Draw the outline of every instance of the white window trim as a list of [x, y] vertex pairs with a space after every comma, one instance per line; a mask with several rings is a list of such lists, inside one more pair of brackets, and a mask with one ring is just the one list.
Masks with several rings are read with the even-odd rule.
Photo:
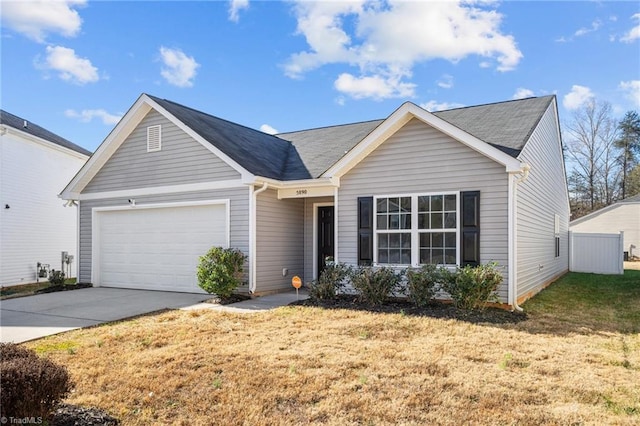
[[[460, 191], [443, 191], [441, 192], [428, 192], [381, 195], [373, 196], [373, 235], [374, 239], [373, 246], [373, 262], [374, 266], [383, 266], [395, 268], [416, 267], [420, 267], [419, 258], [419, 232], [428, 230], [419, 230], [417, 218], [418, 210], [418, 196], [456, 195], [456, 265], [460, 265], [460, 223], [461, 219], [460, 204], [461, 202]], [[403, 230], [380, 230], [380, 232], [391, 233], [411, 233], [411, 264], [382, 264], [378, 263], [378, 239], [377, 216], [377, 199], [397, 198], [401, 197], [411, 197], [411, 229]], [[439, 264], [438, 266], [444, 266], [448, 267], [452, 265]]]

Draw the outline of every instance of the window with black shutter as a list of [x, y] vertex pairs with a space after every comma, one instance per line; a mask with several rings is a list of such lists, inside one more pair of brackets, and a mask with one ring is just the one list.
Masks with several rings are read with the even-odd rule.
[[469, 265], [476, 266], [480, 264], [480, 191], [466, 191], [461, 193], [461, 208], [462, 212], [461, 217], [461, 238], [460, 242], [461, 252], [461, 266]]
[[373, 197], [360, 197], [358, 200], [358, 265], [368, 266], [373, 264]]

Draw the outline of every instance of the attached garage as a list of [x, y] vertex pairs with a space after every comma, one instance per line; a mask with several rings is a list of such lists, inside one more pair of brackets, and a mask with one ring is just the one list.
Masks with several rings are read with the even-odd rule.
[[213, 246], [229, 247], [229, 200], [224, 201], [136, 206], [97, 208], [93, 210], [93, 282], [96, 286], [198, 293], [203, 292], [197, 284], [196, 273], [198, 258]]

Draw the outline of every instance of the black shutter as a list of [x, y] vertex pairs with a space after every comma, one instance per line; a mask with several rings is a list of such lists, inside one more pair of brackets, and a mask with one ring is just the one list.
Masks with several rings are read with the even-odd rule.
[[461, 252], [461, 266], [471, 265], [476, 266], [480, 264], [480, 191], [467, 191], [461, 193], [461, 207], [462, 211], [461, 238], [460, 244]]
[[358, 265], [368, 266], [373, 264], [373, 197], [358, 197]]

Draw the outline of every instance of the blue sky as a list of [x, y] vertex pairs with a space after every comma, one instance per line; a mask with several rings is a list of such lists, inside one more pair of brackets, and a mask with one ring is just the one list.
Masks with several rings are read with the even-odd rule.
[[142, 92], [165, 98], [265, 132], [284, 132], [386, 117], [407, 100], [432, 111], [554, 93], [558, 98], [561, 122], [570, 120], [574, 111], [590, 98], [610, 102], [617, 117], [632, 109], [640, 110], [640, 1], [583, 1], [448, 1], [432, 2], [380, 1], [326, 2], [225, 1], [27, 1], [1, 0], [1, 108], [31, 121], [93, 152]]

